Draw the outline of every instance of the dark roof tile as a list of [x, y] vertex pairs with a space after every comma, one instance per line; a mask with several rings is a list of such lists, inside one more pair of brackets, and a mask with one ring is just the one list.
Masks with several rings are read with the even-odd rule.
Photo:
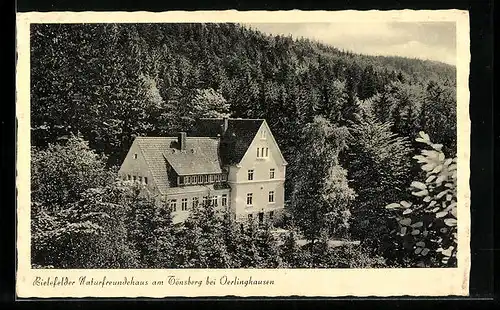
[[168, 187], [167, 164], [167, 160], [178, 175], [203, 174], [214, 174], [221, 173], [221, 165], [218, 154], [219, 139], [213, 138], [187, 137], [186, 142], [186, 151], [179, 150], [177, 137], [138, 137], [136, 140], [158, 188], [160, 192], [165, 193]]
[[198, 120], [194, 129], [191, 134], [196, 136], [211, 137], [219, 137], [222, 135], [220, 156], [224, 165], [229, 165], [239, 163], [245, 154], [258, 131], [265, 119], [228, 119], [228, 127], [224, 134], [222, 134], [224, 121], [222, 118], [216, 119], [203, 118]]

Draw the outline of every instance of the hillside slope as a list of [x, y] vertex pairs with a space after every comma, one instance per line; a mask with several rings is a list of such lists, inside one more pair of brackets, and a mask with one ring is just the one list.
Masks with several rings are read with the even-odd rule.
[[422, 104], [421, 97], [431, 82], [453, 90], [455, 83], [455, 68], [446, 64], [396, 57], [378, 57], [359, 55], [307, 40], [280, 36], [271, 36], [234, 24], [51, 24], [31, 26], [31, 74], [32, 86], [31, 95], [33, 144], [42, 147], [71, 132], [81, 132], [93, 148], [110, 156], [110, 164], [119, 164], [135, 135], [171, 135], [180, 130], [188, 129], [193, 119], [200, 116], [265, 117], [284, 146], [284, 153], [292, 154], [297, 131], [324, 108], [339, 98], [347, 97], [346, 107], [334, 107], [337, 111], [355, 106], [358, 101], [372, 101], [382, 94], [394, 94], [403, 91], [414, 97], [419, 109]]

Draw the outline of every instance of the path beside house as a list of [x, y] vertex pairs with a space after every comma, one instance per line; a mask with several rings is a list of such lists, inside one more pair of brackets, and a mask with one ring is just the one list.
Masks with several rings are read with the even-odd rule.
[[[359, 245], [360, 241], [337, 240], [332, 239], [328, 240], [328, 245], [333, 248], [345, 245]], [[288, 234], [288, 230], [284, 229], [277, 229], [273, 230], [274, 235], [279, 235], [284, 236], [287, 232]], [[303, 246], [311, 242], [305, 239], [299, 239], [296, 241], [299, 246]]]

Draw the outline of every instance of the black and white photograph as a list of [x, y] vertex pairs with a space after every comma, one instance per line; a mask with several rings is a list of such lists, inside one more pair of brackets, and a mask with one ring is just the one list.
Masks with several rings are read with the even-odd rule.
[[[217, 22], [34, 22], [29, 24], [29, 110], [29, 155], [29, 270], [43, 270], [200, 270], [387, 269], [416, 268], [456, 269], [461, 253], [458, 230], [461, 223], [459, 193], [460, 172], [457, 99], [457, 26], [454, 20], [376, 20], [309, 21]], [[249, 279], [227, 275], [216, 282], [236, 282]], [[266, 282], [253, 275], [251, 281]], [[181, 276], [171, 281], [185, 281]]]

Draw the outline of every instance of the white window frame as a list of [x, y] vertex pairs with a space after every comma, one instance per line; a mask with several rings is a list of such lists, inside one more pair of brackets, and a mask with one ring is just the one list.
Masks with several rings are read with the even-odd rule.
[[247, 174], [247, 180], [252, 181], [250, 180], [254, 180], [254, 171], [255, 173], [254, 169], [248, 169]]
[[247, 198], [246, 203], [247, 201], [247, 206], [252, 206], [253, 204], [253, 193], [247, 193]]
[[188, 209], [188, 199], [186, 198], [182, 198], [181, 201], [181, 211], [187, 211]]
[[177, 199], [171, 199], [169, 202], [169, 207], [172, 213], [173, 212], [177, 212]]
[[218, 196], [213, 196], [212, 195], [211, 200], [213, 207], [218, 207]]
[[271, 203], [275, 203], [275, 192], [273, 191], [269, 191], [268, 196], [268, 202]]

